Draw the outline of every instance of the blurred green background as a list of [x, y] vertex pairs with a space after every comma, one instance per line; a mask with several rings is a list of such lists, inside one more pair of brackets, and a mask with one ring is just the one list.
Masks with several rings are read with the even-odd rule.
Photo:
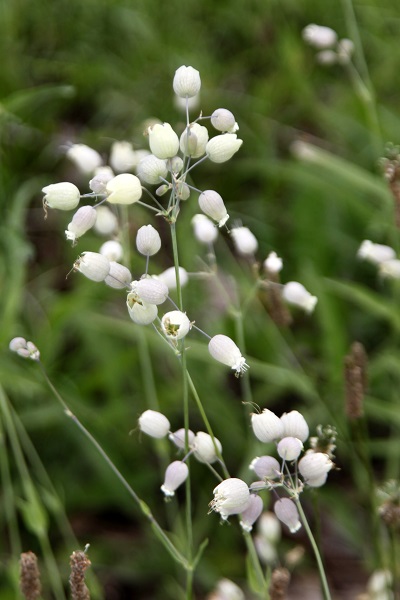
[[[41, 187], [59, 181], [73, 181], [85, 193], [88, 181], [77, 173], [60, 148], [69, 141], [87, 143], [107, 157], [113, 140], [130, 140], [136, 148], [147, 148], [143, 122], [152, 116], [179, 126], [184, 117], [174, 104], [171, 77], [181, 64], [197, 67], [202, 77], [201, 107], [205, 115], [222, 106], [235, 113], [243, 146], [231, 161], [223, 165], [205, 163], [195, 172], [194, 183], [203, 189], [216, 189], [223, 196], [232, 220], [241, 220], [259, 238], [259, 262], [273, 249], [284, 259], [283, 281], [300, 280], [320, 301], [312, 318], [296, 313], [290, 330], [278, 331], [258, 298], [243, 318], [254, 401], [279, 413], [296, 408], [304, 413], [313, 431], [320, 422], [338, 427], [338, 467], [320, 493], [321, 537], [332, 587], [341, 598], [378, 566], [368, 515], [373, 489], [354, 447], [343, 407], [343, 359], [354, 339], [363, 342], [370, 357], [370, 385], [365, 407], [370, 440], [363, 450], [372, 461], [377, 482], [399, 477], [399, 285], [379, 279], [373, 266], [356, 260], [356, 252], [363, 238], [399, 247], [391, 197], [377, 165], [386, 143], [400, 141], [398, 72], [399, 64], [400, 6], [393, 0], [360, 0], [353, 7], [369, 73], [369, 81], [351, 17], [351, 3], [284, 0], [190, 0], [182, 1], [46, 0], [0, 2], [0, 145], [1, 175], [0, 198], [0, 350], [2, 471], [0, 598], [16, 598], [11, 582], [16, 548], [44, 553], [30, 523], [13, 430], [21, 443], [29, 471], [49, 520], [45, 526], [63, 578], [68, 572], [68, 553], [76, 547], [65, 533], [64, 508], [81, 547], [90, 542], [93, 569], [107, 598], [179, 598], [179, 575], [122, 488], [55, 402], [35, 366], [9, 353], [8, 341], [19, 334], [36, 343], [52, 380], [74, 412], [91, 431], [166, 528], [179, 525], [183, 504], [165, 509], [159, 490], [166, 449], [135, 432], [137, 418], [156, 391], [161, 407], [175, 428], [182, 427], [181, 384], [178, 366], [152, 330], [135, 327], [126, 314], [124, 295], [74, 274], [65, 279], [79, 251], [99, 249], [100, 239], [90, 232], [75, 249], [65, 242], [63, 233], [71, 215], [53, 212], [43, 220]], [[190, 340], [189, 367], [232, 474], [248, 478], [247, 464], [261, 449], [249, 436], [248, 408], [241, 405], [240, 384], [220, 365], [212, 363], [200, 335]], [[245, 584], [244, 546], [236, 527], [216, 527], [216, 515], [205, 516], [215, 480], [198, 464], [193, 464], [195, 539], [211, 538], [196, 578], [197, 597], [203, 598], [221, 575]], [[355, 66], [375, 97], [378, 128], [374, 122], [374, 98], [364, 98], [346, 67], [317, 65], [314, 50], [305, 44], [300, 33], [308, 23], [327, 25], [356, 42]], [[211, 290], [195, 279], [185, 290], [185, 304], [198, 325], [209, 333], [236, 336], [233, 316], [216, 310]], [[190, 222], [198, 203], [189, 200], [180, 212], [178, 232], [182, 264], [190, 272], [198, 270], [202, 250], [192, 236]], [[217, 254], [223, 268], [234, 275], [243, 298], [254, 283], [247, 263], [232, 259], [226, 239], [218, 241]], [[315, 163], [295, 159], [289, 148], [297, 139], [314, 143], [327, 152]], [[157, 273], [173, 264], [166, 223], [155, 221], [166, 241], [153, 269]], [[130, 208], [131, 232], [151, 220], [142, 207]], [[131, 267], [137, 277], [143, 272], [145, 262], [136, 256]], [[146, 373], [148, 356], [154, 366], [154, 390]], [[192, 430], [204, 429], [193, 405]], [[310, 551], [299, 571], [314, 569]], [[283, 545], [287, 550], [296, 543], [288, 536]], [[53, 485], [48, 482], [39, 464], [43, 464]], [[301, 535], [296, 542], [308, 545]]]

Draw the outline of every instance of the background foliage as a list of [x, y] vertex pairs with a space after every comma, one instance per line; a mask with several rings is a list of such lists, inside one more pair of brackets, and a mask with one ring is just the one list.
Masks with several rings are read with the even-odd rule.
[[[0, 74], [1, 181], [0, 192], [0, 284], [2, 420], [1, 432], [8, 428], [5, 405], [14, 410], [55, 487], [50, 489], [30, 446], [25, 445], [30, 471], [49, 516], [47, 528], [60, 570], [65, 573], [72, 542], [64, 538], [58, 517], [64, 507], [81, 546], [90, 541], [92, 563], [108, 598], [157, 598], [177, 598], [174, 567], [142, 522], [124, 491], [56, 405], [34, 366], [9, 355], [7, 347], [11, 336], [22, 335], [35, 341], [56, 386], [165, 525], [181, 518], [173, 507], [165, 509], [158, 491], [164, 449], [130, 432], [155, 389], [162, 408], [176, 428], [182, 425], [178, 368], [152, 332], [135, 327], [128, 319], [122, 296], [73, 274], [64, 279], [78, 252], [62, 240], [68, 216], [52, 212], [44, 222], [40, 189], [51, 182], [73, 180], [83, 191], [87, 183], [77, 175], [59, 148], [68, 141], [87, 143], [106, 155], [113, 140], [125, 139], [145, 148], [144, 121], [153, 115], [174, 125], [183, 120], [172, 99], [171, 79], [180, 64], [192, 65], [201, 71], [203, 113], [224, 105], [235, 113], [244, 143], [238, 155], [223, 167], [209, 164], [199, 167], [195, 182], [203, 188], [219, 190], [232, 217], [250, 228], [258, 238], [260, 262], [273, 249], [284, 258], [284, 281], [298, 280], [319, 297], [318, 307], [311, 319], [296, 313], [291, 329], [279, 332], [257, 298], [245, 318], [246, 343], [255, 403], [280, 412], [300, 409], [312, 427], [327, 422], [338, 427], [338, 467], [319, 496], [323, 527], [321, 538], [332, 586], [342, 597], [355, 581], [363, 583], [378, 563], [368, 514], [371, 483], [355, 451], [343, 408], [343, 359], [354, 339], [364, 343], [370, 358], [370, 386], [365, 408], [370, 439], [364, 451], [372, 459], [377, 481], [399, 477], [399, 333], [398, 284], [380, 280], [373, 267], [356, 260], [356, 252], [363, 238], [399, 247], [390, 194], [376, 164], [387, 142], [400, 140], [398, 73], [400, 10], [394, 1], [361, 0], [353, 6], [377, 103], [379, 130], [374, 129], [368, 109], [342, 66], [322, 67], [314, 62], [314, 51], [302, 42], [301, 29], [312, 22], [333, 27], [341, 37], [353, 37], [347, 2], [252, 0], [244, 1], [73, 0], [0, 3], [0, 55], [4, 57]], [[250, 440], [247, 413], [240, 401], [240, 384], [209, 358], [204, 342], [194, 335], [189, 354], [189, 368], [223, 448], [228, 468], [245, 478], [248, 461], [260, 448]], [[216, 516], [205, 516], [214, 482], [199, 464], [192, 467], [198, 493], [194, 503], [196, 538], [212, 537], [200, 566], [196, 586], [202, 598], [221, 575], [244, 580], [243, 543], [235, 527], [216, 528]], [[2, 455], [9, 451], [9, 464], [2, 459], [1, 563], [0, 598], [15, 598], [10, 579], [11, 560], [9, 493], [21, 499], [25, 494], [9, 432], [2, 440]], [[186, 291], [186, 302], [201, 327], [211, 334], [221, 332], [235, 336], [235, 318], [219, 310], [197, 280]], [[178, 233], [183, 267], [192, 272], [199, 269], [199, 248], [191, 234], [190, 219], [198, 207], [189, 201], [180, 216]], [[233, 261], [224, 241], [219, 241], [223, 267], [235, 274], [243, 294], [253, 285], [246, 263]], [[296, 160], [289, 149], [296, 138], [313, 142], [326, 151], [317, 164]], [[22, 549], [41, 550], [20, 500], [15, 518], [22, 537]], [[159, 222], [166, 248], [158, 260], [159, 271], [172, 265], [167, 229]], [[99, 239], [89, 233], [77, 250], [98, 250]], [[141, 208], [134, 208], [132, 233], [149, 218]], [[145, 375], [147, 350], [155, 369], [154, 390]], [[202, 428], [198, 413], [193, 410], [193, 430]], [[307, 553], [303, 569], [313, 569], [311, 554]], [[139, 274], [145, 264], [136, 263], [132, 269]], [[355, 60], [364, 76], [363, 65], [357, 52]]]

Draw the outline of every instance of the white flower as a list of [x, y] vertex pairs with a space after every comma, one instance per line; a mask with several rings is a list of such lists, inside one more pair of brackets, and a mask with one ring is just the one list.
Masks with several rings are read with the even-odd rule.
[[212, 190], [206, 190], [201, 193], [198, 199], [199, 207], [205, 214], [213, 219], [218, 222], [219, 227], [223, 226], [229, 218], [225, 205], [222, 198], [216, 191]]
[[196, 96], [200, 90], [201, 86], [201, 80], [199, 71], [190, 66], [181, 66], [176, 70], [173, 81], [173, 88], [176, 95], [182, 98], [190, 98]]
[[258, 246], [258, 242], [256, 238], [252, 232], [246, 227], [240, 226], [232, 229], [230, 233], [236, 250], [240, 255], [247, 256], [252, 256], [257, 250]]
[[291, 533], [295, 533], [297, 531], [301, 528], [301, 524], [298, 511], [296, 506], [294, 502], [288, 498], [283, 498], [274, 503], [274, 511], [276, 515], [280, 521], [287, 525]]
[[230, 367], [235, 370], [237, 375], [243, 372], [248, 368], [248, 366], [245, 359], [236, 345], [231, 338], [222, 334], [218, 334], [211, 339], [208, 345], [209, 352], [214, 359]]
[[210, 511], [214, 511], [219, 513], [223, 519], [227, 519], [230, 515], [242, 513], [248, 505], [250, 496], [249, 488], [246, 483], [240, 479], [236, 478], [230, 478], [223, 481], [213, 490], [214, 498], [210, 503]]
[[167, 286], [161, 281], [150, 277], [147, 277], [138, 281], [132, 281], [131, 286], [133, 293], [137, 295], [139, 301], [144, 301], [145, 303], [157, 305], [164, 303], [168, 296], [169, 291]]
[[271, 442], [275, 440], [280, 439], [283, 437], [284, 428], [282, 423], [278, 416], [268, 409], [264, 409], [261, 414], [253, 413], [251, 416], [251, 423], [254, 434], [262, 442]]
[[139, 299], [136, 293], [130, 292], [127, 297], [127, 306], [130, 318], [137, 324], [142, 325], [146, 325], [152, 323], [156, 319], [158, 312], [157, 305], [147, 303]]
[[345, 38], [340, 39], [337, 45], [337, 50], [338, 62], [341, 64], [348, 64], [354, 51], [354, 44], [352, 40]]
[[95, 169], [101, 166], [103, 161], [99, 153], [95, 150], [84, 144], [74, 144], [66, 151], [66, 156], [75, 163], [75, 164], [82, 172], [86, 174], [93, 173]]
[[228, 161], [239, 149], [243, 142], [243, 140], [237, 138], [236, 134], [227, 133], [213, 137], [206, 145], [206, 153], [211, 161], [217, 163], [222, 163]]
[[390, 571], [382, 569], [374, 571], [368, 581], [367, 585], [367, 589], [369, 594], [368, 598], [372, 600], [395, 600], [395, 599], [391, 590], [393, 579], [392, 575]]
[[325, 483], [327, 477], [327, 473], [332, 469], [333, 463], [327, 454], [320, 452], [309, 452], [299, 461], [298, 466], [299, 471], [303, 477], [305, 482], [312, 487], [319, 487]]
[[123, 249], [121, 243], [115, 240], [109, 240], [102, 244], [99, 250], [99, 253], [107, 257], [111, 261], [118, 261], [122, 258], [123, 254]]
[[161, 413], [157, 411], [151, 410], [146, 410], [139, 418], [138, 422], [140, 430], [146, 434], [152, 437], [157, 438], [161, 438], [165, 437], [168, 433], [170, 429], [170, 423], [167, 417]]
[[208, 600], [245, 600], [245, 596], [241, 589], [232, 581], [223, 577], [218, 583], [215, 589], [207, 599]]
[[211, 244], [215, 242], [218, 236], [218, 229], [210, 219], [205, 215], [201, 213], [194, 215], [191, 222], [193, 226], [195, 238], [201, 243], [207, 244]]
[[332, 47], [336, 44], [337, 40], [337, 33], [331, 28], [314, 24], [310, 24], [303, 29], [302, 34], [304, 40], [311, 46], [317, 49], [323, 49]]
[[283, 267], [283, 263], [282, 258], [279, 257], [276, 252], [271, 252], [268, 256], [264, 261], [263, 265], [266, 272], [273, 273], [277, 273], [281, 271]]
[[396, 255], [395, 250], [387, 245], [379, 244], [374, 243], [369, 240], [364, 240], [361, 245], [357, 252], [357, 256], [362, 259], [366, 260], [373, 263], [377, 265], [390, 260], [395, 259]]
[[298, 282], [292, 281], [283, 286], [282, 297], [290, 304], [296, 305], [304, 310], [308, 313], [312, 313], [318, 301], [317, 297], [311, 295], [305, 288], [302, 284]]
[[293, 461], [297, 459], [301, 453], [303, 449], [303, 444], [298, 438], [294, 437], [283, 437], [279, 442], [277, 446], [277, 451], [280, 457], [288, 462]]
[[260, 496], [255, 494], [251, 494], [249, 498], [249, 502], [247, 506], [243, 511], [241, 515], [240, 525], [244, 531], [250, 532], [255, 522], [261, 514], [263, 510], [263, 502]]
[[179, 340], [185, 337], [189, 331], [192, 325], [189, 319], [186, 314], [179, 310], [175, 310], [164, 314], [161, 320], [162, 329], [165, 335], [169, 338], [175, 340]]
[[66, 232], [65, 230], [67, 240], [71, 240], [74, 244], [77, 239], [83, 235], [94, 226], [97, 218], [97, 213], [96, 209], [89, 205], [87, 205], [79, 208], [73, 216], [72, 221], [68, 224]]
[[81, 256], [76, 260], [73, 266], [74, 269], [80, 272], [89, 279], [97, 282], [104, 281], [110, 270], [110, 262], [107, 257], [104, 256], [99, 253], [91, 252], [83, 252]]
[[39, 361], [40, 357], [40, 353], [38, 349], [34, 343], [30, 341], [26, 341], [26, 339], [21, 337], [16, 337], [11, 340], [9, 344], [9, 349], [13, 352], [24, 358], [29, 358], [35, 361]]
[[142, 195], [142, 189], [140, 181], [134, 174], [124, 173], [116, 176], [106, 184], [107, 201], [112, 204], [132, 204], [138, 201]]
[[180, 140], [180, 148], [182, 153], [193, 158], [198, 158], [204, 155], [209, 136], [207, 128], [197, 123], [191, 123], [188, 128], [187, 126], [181, 135]]
[[96, 194], [106, 194], [106, 186], [109, 181], [114, 177], [114, 173], [109, 166], [101, 166], [96, 169], [94, 176], [89, 182], [89, 188]]
[[177, 153], [179, 149], [179, 138], [169, 123], [159, 124], [161, 123], [156, 123], [148, 128], [149, 142], [151, 152], [159, 159], [165, 159], [174, 157]]
[[61, 183], [51, 184], [43, 188], [42, 191], [45, 195], [43, 201], [44, 206], [47, 207], [63, 210], [71, 210], [76, 208], [80, 200], [80, 191], [74, 184], [67, 182], [59, 182]]
[[197, 432], [192, 443], [192, 447], [194, 451], [194, 456], [199, 462], [212, 464], [211, 463], [215, 462], [218, 458], [217, 453], [217, 448], [219, 453], [223, 452], [222, 451], [222, 446], [219, 440], [215, 436], [213, 441], [213, 438], [208, 434], [204, 432]]
[[189, 470], [185, 462], [179, 461], [173, 461], [167, 468], [165, 473], [164, 482], [161, 488], [162, 492], [168, 497], [174, 496], [176, 489], [188, 478]]
[[330, 66], [336, 63], [338, 58], [338, 56], [336, 52], [332, 50], [326, 49], [316, 53], [315, 58], [316, 62], [324, 66]]
[[142, 226], [138, 231], [136, 238], [136, 246], [138, 250], [142, 255], [147, 256], [152, 256], [160, 250], [161, 246], [161, 240], [160, 236], [158, 232], [151, 224]]
[[140, 160], [137, 167], [137, 175], [143, 182], [154, 185], [159, 184], [162, 178], [166, 178], [168, 174], [168, 170], [166, 165], [166, 161], [156, 157], [154, 154], [149, 154]]
[[[176, 274], [175, 267], [170, 267], [158, 275], [154, 277], [161, 281], [167, 286], [169, 290], [175, 289], [177, 284], [176, 283]], [[179, 267], [179, 279], [181, 287], [185, 286], [189, 281], [189, 277], [187, 271], [183, 267]]]
[[281, 537], [281, 527], [279, 521], [276, 516], [273, 512], [265, 511], [261, 516], [258, 522], [257, 527], [258, 532], [266, 539], [272, 544], [276, 544]]
[[274, 457], [265, 455], [266, 456], [257, 457], [253, 460], [249, 466], [249, 468], [255, 472], [257, 476], [261, 478], [274, 479], [279, 477], [281, 471], [279, 463]]
[[294, 410], [288, 413], [284, 413], [281, 417], [281, 421], [284, 429], [283, 434], [285, 436], [291, 436], [297, 438], [303, 442], [308, 439], [309, 433], [309, 428], [307, 423], [302, 415], [298, 411]]
[[223, 108], [219, 108], [214, 111], [211, 116], [211, 123], [215, 129], [222, 132], [235, 133], [239, 128], [235, 120], [235, 118], [232, 112], [228, 110]]
[[114, 261], [110, 261], [110, 269], [109, 273], [104, 281], [109, 287], [119, 289], [127, 288], [132, 280], [131, 274], [128, 268]]
[[112, 168], [117, 172], [124, 173], [131, 170], [136, 166], [138, 161], [137, 156], [133, 148], [131, 143], [127, 141], [115, 141], [111, 147], [110, 157], [109, 161]]
[[94, 226], [94, 230], [101, 235], [105, 236], [109, 236], [115, 232], [118, 226], [118, 220], [115, 214], [106, 206], [98, 206], [97, 210], [97, 217], [96, 222]]
[[396, 279], [400, 279], [400, 260], [396, 259], [391, 259], [393, 260], [388, 260], [384, 262], [379, 265], [379, 272], [382, 276], [391, 278]]
[[[185, 430], [186, 429], [182, 428], [178, 430], [169, 434], [169, 440], [173, 442], [177, 447], [181, 449], [185, 449]], [[188, 443], [189, 447], [192, 446], [195, 438], [195, 434], [190, 430], [188, 430]]]

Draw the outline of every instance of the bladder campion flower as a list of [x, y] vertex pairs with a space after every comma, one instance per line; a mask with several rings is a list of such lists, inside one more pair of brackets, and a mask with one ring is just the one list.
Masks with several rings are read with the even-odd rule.
[[250, 495], [247, 507], [242, 511], [241, 517], [240, 524], [243, 530], [249, 532], [251, 531], [255, 522], [259, 517], [263, 510], [263, 502], [260, 496], [254, 494], [250, 494]]
[[219, 440], [214, 437], [214, 439], [208, 434], [204, 432], [197, 432], [193, 440], [192, 445], [194, 451], [194, 455], [199, 462], [208, 463], [210, 464], [214, 462], [218, 459], [216, 448], [217, 448], [220, 454], [222, 451], [222, 446]]
[[236, 123], [235, 118], [232, 112], [228, 110], [223, 108], [219, 108], [214, 111], [211, 116], [211, 123], [215, 129], [222, 132], [235, 133], [239, 128], [238, 124]]
[[239, 349], [232, 339], [222, 334], [217, 334], [209, 341], [208, 348], [209, 352], [214, 359], [230, 367], [235, 370], [237, 376], [245, 371], [248, 367], [246, 360], [242, 355]]
[[253, 413], [251, 416], [251, 423], [254, 434], [261, 442], [271, 442], [275, 440], [283, 438], [284, 427], [280, 418], [268, 409], [264, 409], [261, 414]]
[[208, 216], [218, 222], [219, 227], [223, 226], [229, 218], [225, 205], [222, 198], [216, 191], [212, 190], [206, 190], [200, 194], [198, 201], [200, 209]]
[[107, 201], [112, 204], [124, 204], [122, 205], [132, 204], [138, 201], [142, 195], [142, 189], [140, 181], [138, 177], [129, 173], [124, 173], [116, 176], [106, 184]]
[[73, 161], [75, 165], [79, 168], [82, 173], [89, 174], [93, 173], [95, 169], [101, 166], [103, 161], [99, 153], [95, 150], [88, 146], [84, 144], [74, 144], [67, 150], [66, 155], [69, 159]]
[[169, 123], [156, 123], [148, 128], [149, 143], [151, 152], [159, 159], [165, 159], [174, 157], [177, 153], [179, 149], [179, 138]]
[[303, 444], [298, 438], [294, 437], [283, 437], [279, 442], [277, 446], [277, 452], [281, 458], [287, 461], [293, 461], [297, 459], [301, 453], [303, 449]]
[[152, 256], [160, 250], [161, 246], [161, 240], [160, 236], [158, 232], [151, 224], [142, 226], [138, 231], [136, 238], [136, 246], [138, 250], [142, 255], [147, 256]]
[[287, 498], [280, 498], [274, 505], [274, 510], [275, 514], [281, 522], [287, 525], [291, 533], [295, 533], [301, 528], [301, 524], [298, 511], [296, 505], [291, 499]]
[[68, 224], [67, 229], [65, 232], [67, 240], [71, 240], [75, 244], [78, 238], [79, 238], [92, 228], [96, 222], [97, 217], [97, 213], [96, 209], [89, 205], [80, 207], [77, 211], [73, 216], [72, 221]]
[[314, 24], [309, 24], [303, 29], [302, 34], [304, 40], [311, 46], [317, 49], [323, 49], [332, 47], [336, 44], [337, 40], [337, 34], [334, 30], [330, 28], [325, 26], [321, 26]]
[[255, 472], [258, 477], [263, 478], [274, 479], [280, 476], [280, 467], [279, 463], [275, 458], [271, 456], [266, 455], [264, 456], [254, 458], [249, 467], [249, 468]]
[[77, 207], [80, 201], [80, 191], [75, 185], [69, 182], [59, 182], [61, 183], [51, 184], [43, 188], [42, 191], [45, 195], [43, 201], [44, 206], [61, 210], [71, 210]]
[[137, 294], [138, 299], [147, 303], [157, 305], [164, 303], [168, 296], [169, 291], [167, 286], [161, 280], [147, 277], [138, 281], [132, 281], [131, 285], [133, 293]]
[[207, 128], [197, 123], [194, 123], [189, 125], [183, 132], [180, 138], [180, 148], [183, 154], [191, 156], [193, 158], [198, 158], [204, 155], [206, 150], [206, 146], [208, 142], [209, 136]]
[[153, 154], [149, 154], [140, 160], [137, 167], [137, 174], [140, 179], [146, 183], [154, 185], [161, 183], [162, 178], [166, 178], [168, 174], [168, 170], [166, 165], [166, 161], [159, 158]]
[[199, 71], [190, 66], [183, 65], [176, 70], [173, 81], [173, 88], [176, 95], [182, 98], [190, 98], [196, 96], [200, 90], [201, 86], [201, 80]]
[[165, 496], [170, 497], [175, 496], [175, 490], [188, 478], [189, 470], [185, 462], [179, 461], [173, 461], [167, 468], [165, 473], [164, 482], [161, 489]]
[[205, 215], [200, 213], [193, 216], [191, 223], [193, 227], [194, 233], [195, 238], [201, 243], [206, 244], [211, 244], [215, 242], [218, 236], [218, 229], [210, 219]]
[[303, 442], [308, 439], [309, 433], [309, 428], [307, 423], [302, 415], [298, 411], [294, 410], [288, 413], [284, 413], [280, 418], [284, 428], [283, 434], [285, 437], [290, 436], [297, 438]]
[[170, 429], [170, 423], [167, 417], [160, 412], [149, 409], [143, 412], [140, 416], [138, 421], [140, 430], [146, 434], [152, 437], [157, 438], [161, 438], [166, 437]]
[[76, 260], [73, 266], [74, 270], [81, 272], [87, 278], [97, 282], [104, 281], [110, 270], [110, 262], [107, 257], [99, 253], [91, 252], [83, 252], [81, 256]]
[[153, 304], [147, 303], [141, 300], [135, 292], [130, 292], [127, 296], [127, 300], [126, 302], [130, 318], [137, 324], [142, 325], [147, 325], [151, 323], [156, 319], [158, 312], [157, 305]]
[[295, 305], [301, 308], [308, 313], [312, 313], [318, 301], [317, 297], [311, 295], [301, 283], [295, 281], [291, 281], [284, 285], [282, 293], [283, 298], [290, 304]]
[[239, 149], [243, 142], [241, 139], [238, 139], [236, 134], [227, 133], [213, 137], [206, 145], [206, 153], [211, 161], [217, 163], [222, 163], [228, 161]]
[[162, 329], [165, 335], [169, 338], [175, 340], [179, 340], [185, 337], [189, 331], [191, 327], [191, 323], [189, 319], [186, 314], [179, 310], [175, 310], [164, 314], [161, 320]]
[[110, 287], [118, 289], [128, 288], [132, 280], [132, 276], [128, 268], [114, 261], [110, 261], [110, 269], [109, 273], [105, 279], [104, 282]]
[[230, 233], [236, 250], [240, 255], [247, 256], [252, 256], [257, 250], [258, 246], [258, 242], [256, 238], [249, 228], [243, 226], [239, 226], [232, 229]]
[[230, 515], [242, 513], [249, 505], [250, 494], [248, 486], [243, 480], [236, 478], [230, 478], [223, 481], [213, 490], [214, 498], [210, 503], [210, 512], [214, 511], [219, 513], [225, 521]]

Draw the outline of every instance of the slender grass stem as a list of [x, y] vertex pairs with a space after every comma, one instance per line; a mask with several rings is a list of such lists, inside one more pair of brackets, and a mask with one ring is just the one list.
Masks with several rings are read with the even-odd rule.
[[67, 417], [71, 419], [77, 427], [97, 450], [103, 459], [114, 473], [121, 483], [138, 506], [142, 513], [150, 523], [153, 530], [157, 537], [161, 542], [174, 560], [181, 564], [185, 570], [190, 570], [191, 566], [184, 556], [179, 552], [158, 523], [152, 514], [150, 509], [147, 505], [136, 493], [104, 450], [94, 437], [71, 411], [49, 378], [41, 362], [38, 361], [38, 365], [47, 384], [63, 408]]

